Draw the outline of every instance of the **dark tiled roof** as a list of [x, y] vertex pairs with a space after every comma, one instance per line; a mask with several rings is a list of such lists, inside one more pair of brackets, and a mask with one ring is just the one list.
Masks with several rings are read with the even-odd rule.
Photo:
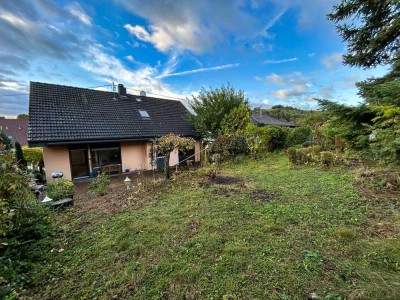
[[[170, 133], [178, 134], [184, 136], [198, 136], [193, 126], [188, 119], [188, 111], [181, 102], [150, 97], [131, 95], [125, 97], [119, 97], [118, 93], [109, 92], [73, 87], [35, 82], [30, 83], [29, 123], [28, 142], [32, 145], [65, 144], [79, 142], [133, 140], [147, 139]], [[138, 110], [146, 110], [151, 118], [142, 118]]]
[[251, 119], [251, 122], [256, 125], [261, 126], [270, 125], [274, 125], [286, 127], [298, 127], [299, 125], [287, 122], [287, 121], [280, 120], [269, 115], [265, 113], [260, 114], [258, 113], [253, 112]]
[[14, 142], [18, 141], [21, 145], [21, 146], [25, 146], [28, 145], [27, 139], [28, 127], [28, 120], [26, 119], [12, 119], [0, 118], [0, 130], [2, 130], [6, 135], [11, 137], [11, 141]]

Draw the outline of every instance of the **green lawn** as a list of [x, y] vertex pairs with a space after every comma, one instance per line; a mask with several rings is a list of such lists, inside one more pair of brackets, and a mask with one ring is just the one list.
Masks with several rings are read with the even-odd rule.
[[[262, 160], [223, 165], [217, 182], [210, 182], [204, 169], [181, 174], [177, 180], [159, 186], [156, 192], [149, 192], [143, 196], [135, 196], [128, 202], [122, 191], [116, 197], [77, 201], [75, 208], [58, 212], [54, 222], [57, 229], [54, 237], [49, 237], [51, 248], [45, 250], [47, 258], [38, 269], [31, 287], [24, 294], [27, 298], [38, 299], [259, 299], [306, 299], [313, 292], [321, 299], [400, 299], [400, 248], [398, 203], [381, 197], [364, 197], [355, 189], [351, 172], [345, 169], [321, 170], [314, 167], [292, 168], [281, 153]], [[92, 202], [98, 200], [98, 209]]]

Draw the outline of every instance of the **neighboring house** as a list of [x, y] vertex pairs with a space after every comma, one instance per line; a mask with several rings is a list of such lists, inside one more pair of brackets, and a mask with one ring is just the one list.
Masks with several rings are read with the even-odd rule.
[[296, 124], [290, 123], [286, 121], [280, 120], [265, 113], [266, 112], [259, 113], [261, 112], [253, 112], [251, 117], [251, 121], [254, 125], [262, 127], [263, 126], [271, 125], [275, 125], [284, 127], [288, 127], [292, 128], [300, 126]]
[[[172, 133], [187, 137], [192, 137], [196, 140], [194, 153], [196, 162], [200, 160], [200, 137], [188, 119], [189, 113], [183, 104], [178, 101], [147, 97], [143, 91], [140, 96], [127, 94], [124, 86], [119, 84], [117, 93], [74, 87], [35, 82], [30, 82], [30, 89], [28, 142], [30, 146], [42, 146], [47, 180], [51, 181], [51, 172], [63, 172], [65, 179], [74, 179], [94, 175], [99, 169], [107, 172], [143, 169], [148, 170], [152, 169], [152, 162], [156, 161], [155, 156], [150, 155], [154, 139], [165, 134]], [[177, 151], [171, 154], [170, 165], [174, 166], [181, 160]]]
[[26, 119], [7, 119], [4, 117], [0, 117], [0, 130], [4, 132], [10, 139], [13, 144], [17, 141], [22, 145], [20, 146], [27, 146], [28, 144], [27, 140], [28, 126], [28, 120]]

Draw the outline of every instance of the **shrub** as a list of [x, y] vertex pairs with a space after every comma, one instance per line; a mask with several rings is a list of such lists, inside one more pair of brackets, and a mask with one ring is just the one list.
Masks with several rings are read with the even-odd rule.
[[36, 170], [34, 171], [33, 172], [34, 176], [36, 180], [36, 183], [41, 184], [45, 184], [46, 182], [46, 178], [45, 173], [42, 169], [42, 171]]
[[277, 126], [268, 126], [264, 128], [268, 136], [267, 149], [269, 152], [273, 152], [273, 151], [285, 148], [287, 144], [288, 134], [289, 136], [289, 130], [288, 128], [284, 128]]
[[47, 191], [48, 197], [49, 197], [54, 200], [58, 200], [71, 197], [72, 198], [75, 191], [76, 190], [74, 185], [73, 182], [65, 179], [57, 179], [49, 184], [48, 183]]
[[36, 164], [43, 160], [43, 148], [39, 147], [33, 147], [23, 146], [22, 149], [25, 160], [30, 163]]
[[104, 173], [101, 173], [96, 179], [90, 183], [89, 188], [89, 190], [93, 191], [98, 195], [102, 196], [106, 194], [108, 192], [108, 188], [111, 183], [111, 180], [110, 176]]
[[320, 162], [320, 155], [321, 147], [318, 145], [314, 146], [313, 146], [306, 148], [296, 149], [293, 147], [288, 148], [287, 153], [289, 160], [294, 164], [300, 165], [315, 164]]
[[38, 258], [44, 251], [38, 251], [41, 238], [47, 236], [50, 228], [49, 223], [49, 210], [36, 202], [29, 188], [27, 177], [16, 166], [12, 152], [4, 145], [0, 135], [0, 227], [1, 258], [0, 277], [0, 299], [16, 299], [18, 295], [17, 290], [24, 290], [24, 286], [30, 279], [29, 273], [37, 269]]
[[18, 165], [23, 166], [24, 164], [24, 157], [23, 153], [22, 148], [19, 142], [15, 142], [14, 146], [15, 148], [15, 155], [16, 161]]
[[233, 159], [236, 155], [245, 154], [249, 153], [249, 148], [245, 137], [240, 135], [222, 135], [217, 138], [211, 146], [210, 151], [213, 154], [221, 154], [222, 159], [231, 158]]
[[343, 138], [339, 136], [335, 136], [335, 149], [340, 152], [343, 153], [345, 149], [345, 142]]
[[328, 151], [322, 151], [320, 154], [320, 162], [323, 166], [328, 167], [329, 167], [334, 163], [335, 159], [334, 154], [332, 152]]
[[291, 129], [288, 135], [287, 145], [290, 146], [299, 145], [297, 144], [302, 144], [310, 139], [311, 136], [312, 138], [312, 132], [310, 128], [306, 127], [296, 127], [298, 128]]
[[286, 152], [288, 157], [289, 161], [294, 164], [298, 164], [297, 155], [297, 149], [293, 147], [289, 147]]

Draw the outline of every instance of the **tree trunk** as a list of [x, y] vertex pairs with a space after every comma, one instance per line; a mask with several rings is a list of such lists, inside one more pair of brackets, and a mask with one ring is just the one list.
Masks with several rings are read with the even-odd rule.
[[170, 170], [169, 165], [170, 157], [170, 153], [166, 154], [165, 153], [164, 160], [164, 171], [165, 179], [170, 179]]

